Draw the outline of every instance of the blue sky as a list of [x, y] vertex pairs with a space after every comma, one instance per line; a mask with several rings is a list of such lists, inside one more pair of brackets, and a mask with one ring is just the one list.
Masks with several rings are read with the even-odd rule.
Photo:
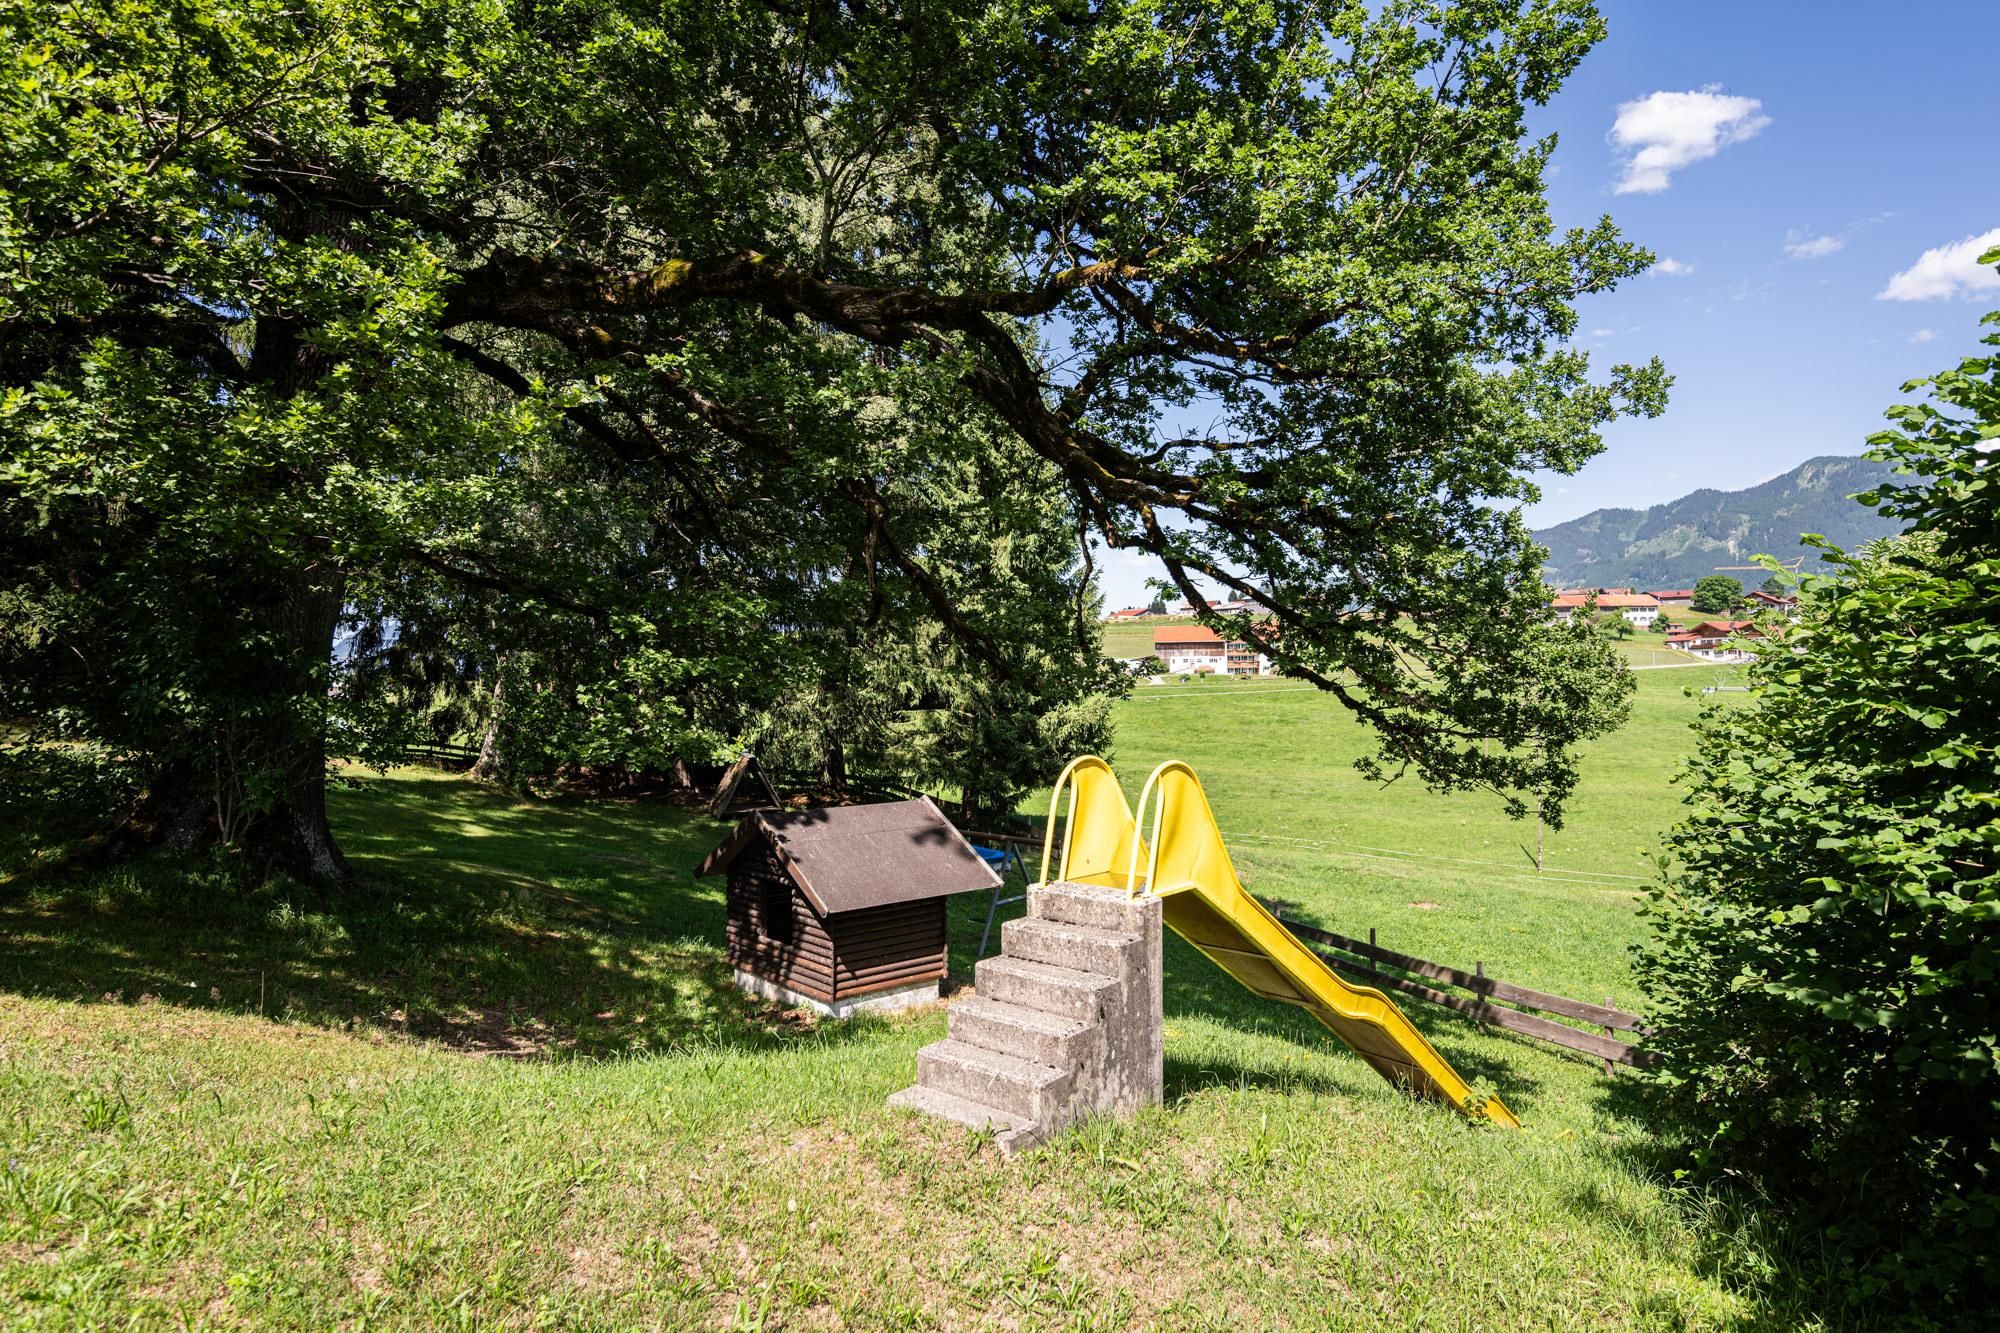
[[[1626, 236], [1673, 263], [1581, 305], [1579, 337], [1598, 367], [1660, 355], [1676, 379], [1668, 412], [1657, 420], [1618, 423], [1607, 434], [1607, 450], [1573, 477], [1543, 477], [1544, 497], [1528, 517], [1542, 527], [1606, 506], [1645, 507], [1705, 486], [1732, 490], [1759, 483], [1819, 454], [1858, 454], [1902, 383], [1976, 351], [1981, 314], [2000, 307], [2000, 280], [1970, 265], [1966, 240], [2000, 230], [2000, 166], [1993, 143], [2000, 99], [1991, 51], [2000, 5], [1985, 3], [1610, 0], [1602, 5], [1611, 32], [1532, 126], [1560, 136], [1548, 192], [1558, 226], [1586, 225], [1609, 212]], [[1151, 563], [1113, 555], [1102, 567], [1108, 608], [1143, 602]]]

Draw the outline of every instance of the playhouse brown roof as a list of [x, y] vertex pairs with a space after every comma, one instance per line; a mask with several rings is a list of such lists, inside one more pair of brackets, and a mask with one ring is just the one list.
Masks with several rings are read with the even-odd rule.
[[898, 802], [781, 813], [762, 811], [747, 815], [728, 838], [709, 855], [696, 872], [699, 877], [721, 873], [757, 837], [766, 839], [795, 883], [822, 916], [994, 887], [1001, 881], [928, 797]]

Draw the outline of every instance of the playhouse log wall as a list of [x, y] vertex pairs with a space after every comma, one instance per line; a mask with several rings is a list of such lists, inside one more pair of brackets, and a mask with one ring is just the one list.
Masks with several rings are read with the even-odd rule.
[[761, 843], [745, 848], [728, 867], [726, 950], [733, 965], [828, 1004], [874, 992], [943, 978], [946, 968], [945, 899], [931, 898], [820, 916], [782, 867], [774, 851]]

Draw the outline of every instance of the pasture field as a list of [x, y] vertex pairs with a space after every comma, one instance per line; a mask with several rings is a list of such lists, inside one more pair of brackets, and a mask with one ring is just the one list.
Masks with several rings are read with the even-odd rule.
[[[1527, 1127], [1499, 1133], [1398, 1095], [1301, 1013], [1261, 1001], [1169, 941], [1166, 1104], [1128, 1121], [1095, 1123], [1013, 1163], [963, 1131], [886, 1110], [882, 1099], [913, 1079], [915, 1050], [943, 1034], [942, 1012], [824, 1025], [737, 996], [721, 955], [722, 886], [689, 875], [723, 826], [671, 805], [515, 799], [442, 775], [399, 769], [337, 790], [335, 820], [366, 885], [332, 904], [172, 862], [72, 877], [16, 877], [0, 901], [0, 1325], [25, 1328], [143, 1327], [1310, 1328], [1726, 1328], [1812, 1324], [1818, 1283], [1810, 1251], [1750, 1210], [1671, 1189], [1631, 1077], [1414, 1003], [1411, 1016], [1462, 1071], [1505, 1097]], [[1142, 692], [1121, 706], [1117, 764], [1131, 789], [1168, 754], [1197, 766], [1252, 886], [1335, 930], [1379, 929], [1386, 944], [1585, 997], [1632, 998], [1624, 962], [1650, 840], [1675, 809], [1665, 778], [1685, 747], [1694, 672], [1643, 672], [1633, 726], [1594, 747], [1573, 820], [1547, 843], [1543, 877], [1522, 859], [1522, 832], [1481, 799], [1366, 786], [1348, 768], [1362, 736], [1316, 693], [1209, 685]], [[0, 810], [0, 858], [15, 871], [74, 833], [74, 802]], [[952, 910], [953, 968], [969, 972], [985, 903], [961, 899]]]
[[[1192, 618], [1158, 618], [1131, 623], [1106, 623], [1103, 628], [1103, 652], [1110, 657], [1124, 659], [1146, 656], [1152, 652], [1154, 628], [1194, 625]], [[1684, 656], [1664, 648], [1664, 635], [1638, 630], [1632, 639], [1619, 642], [1620, 646], [1635, 664], [1660, 663], [1685, 661]]]
[[1153, 618], [1134, 623], [1114, 623], [1105, 625], [1103, 635], [1103, 650], [1106, 655], [1116, 658], [1142, 657], [1151, 653], [1156, 628], [1191, 625], [1197, 622], [1187, 618]]
[[1427, 792], [1413, 774], [1385, 787], [1362, 778], [1352, 763], [1371, 749], [1368, 735], [1330, 698], [1308, 686], [1273, 680], [1209, 681], [1142, 688], [1122, 705], [1114, 764], [1134, 799], [1150, 768], [1166, 758], [1184, 759], [1200, 776], [1247, 885], [1261, 895], [1293, 903], [1316, 924], [1355, 936], [1375, 927], [1384, 946], [1464, 967], [1483, 961], [1492, 975], [1585, 999], [1637, 1003], [1626, 966], [1626, 947], [1641, 938], [1634, 908], [1655, 870], [1659, 834], [1675, 817], [1680, 798], [1671, 780], [1703, 701], [1699, 689], [1717, 678], [1740, 679], [1740, 668], [1638, 671], [1632, 719], [1620, 731], [1585, 748], [1583, 780], [1561, 829], [1543, 831], [1542, 875], [1535, 874], [1536, 822], [1509, 820], [1491, 794]]

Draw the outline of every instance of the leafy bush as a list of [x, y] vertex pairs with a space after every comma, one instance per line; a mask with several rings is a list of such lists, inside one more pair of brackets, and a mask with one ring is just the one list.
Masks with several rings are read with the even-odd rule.
[[2000, 740], [2000, 463], [1987, 447], [2000, 432], [2000, 358], [1984, 357], [1926, 381], [1932, 401], [1891, 410], [1901, 427], [1870, 440], [1909, 480], [1861, 498], [1912, 527], [1908, 534], [1847, 555], [1822, 542], [1837, 573], [1805, 580], [1801, 617], [1759, 656], [1750, 705], [1709, 712], [1687, 775], [1692, 813], [1669, 837], [1672, 870], [1650, 905], [1657, 933], [1641, 961], [1641, 979], [1656, 1005], [1657, 1084], [1697, 1141], [1696, 1162], [1710, 1175], [1743, 1178], [1799, 1206], [1857, 1280], [1849, 1296], [1898, 1295], [1938, 1319], [1980, 1308], [2000, 1280], [2000, 1069], [2000, 831], [1995, 742]]

